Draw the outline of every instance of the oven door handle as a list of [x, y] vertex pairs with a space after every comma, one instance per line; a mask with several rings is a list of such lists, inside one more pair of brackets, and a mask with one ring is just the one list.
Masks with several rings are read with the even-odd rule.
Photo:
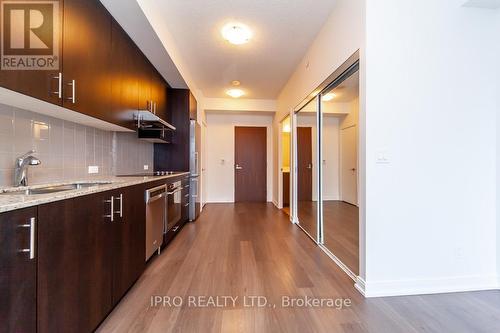
[[183, 188], [179, 188], [171, 192], [167, 192], [167, 195], [172, 195], [177, 193], [183, 190], [181, 189]]
[[149, 201], [148, 199], [147, 203], [151, 203], [165, 197], [165, 193], [162, 193], [162, 194], [149, 198]]

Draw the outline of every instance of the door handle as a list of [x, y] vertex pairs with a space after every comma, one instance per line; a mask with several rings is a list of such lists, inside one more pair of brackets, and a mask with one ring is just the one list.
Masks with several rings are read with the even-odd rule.
[[235, 169], [237, 170], [241, 170], [244, 168], [238, 164], [236, 164]]
[[307, 167], [307, 169], [312, 169], [312, 165], [310, 162]]

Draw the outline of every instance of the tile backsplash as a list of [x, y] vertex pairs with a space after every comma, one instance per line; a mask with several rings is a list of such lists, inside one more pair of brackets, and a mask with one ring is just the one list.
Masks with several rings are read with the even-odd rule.
[[[0, 187], [13, 185], [15, 158], [33, 149], [37, 151], [33, 155], [40, 159], [43, 164], [29, 168], [28, 175], [30, 184], [35, 184], [53, 181], [76, 179], [84, 179], [142, 172], [144, 165], [148, 165], [151, 171], [153, 167], [153, 144], [138, 140], [136, 133], [121, 133], [105, 131], [46, 116], [0, 104]], [[99, 166], [99, 174], [88, 174], [88, 166]]]

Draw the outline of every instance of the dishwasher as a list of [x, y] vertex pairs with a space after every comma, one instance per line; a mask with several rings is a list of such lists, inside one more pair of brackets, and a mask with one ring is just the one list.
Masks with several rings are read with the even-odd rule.
[[156, 251], [160, 252], [163, 241], [164, 226], [166, 222], [166, 201], [167, 189], [166, 185], [163, 185], [146, 190], [145, 196], [146, 206], [146, 262]]

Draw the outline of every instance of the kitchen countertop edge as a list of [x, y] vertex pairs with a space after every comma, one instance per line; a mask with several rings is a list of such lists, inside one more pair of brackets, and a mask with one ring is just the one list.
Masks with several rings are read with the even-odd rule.
[[[122, 188], [163, 180], [185, 176], [191, 174], [188, 172], [183, 172], [172, 175], [141, 177], [116, 177], [97, 179], [94, 181], [101, 182], [109, 181], [112, 183], [83, 189], [78, 189], [47, 194], [33, 195], [4, 195], [0, 197], [0, 213], [3, 213], [16, 210], [69, 199], [92, 194], [109, 191]], [[57, 182], [27, 187], [28, 188], [63, 185], [73, 183], [66, 180], [66, 182]], [[91, 182], [94, 180], [88, 180], [88, 179], [83, 182]], [[0, 192], [4, 192], [6, 189], [0, 189]]]

